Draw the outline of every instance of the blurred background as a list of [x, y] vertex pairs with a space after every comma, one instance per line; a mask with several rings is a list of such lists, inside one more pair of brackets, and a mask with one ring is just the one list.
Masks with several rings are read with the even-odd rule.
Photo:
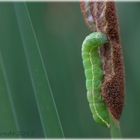
[[[52, 89], [53, 95], [64, 133], [66, 138], [105, 138], [110, 137], [109, 130], [97, 124], [93, 121], [86, 95], [85, 80], [81, 56], [81, 45], [84, 39], [90, 32], [84, 22], [78, 2], [46, 2], [42, 3], [27, 3], [32, 23], [36, 34], [43, 59], [45, 64], [45, 68], [48, 74], [48, 78]], [[0, 137], [24, 137], [44, 137], [43, 130], [34, 94], [34, 92], [29, 74], [27, 62], [23, 49], [23, 45], [19, 31], [15, 14], [13, 3], [8, 3], [0, 2], [0, 52], [2, 57], [0, 75], [0, 86], [1, 90], [0, 97]], [[140, 137], [140, 110], [139, 112], [140, 104], [140, 85], [139, 87], [140, 79], [140, 62], [139, 58], [140, 48], [140, 20], [139, 16], [140, 10], [140, 2], [119, 2], [117, 4], [121, 33], [121, 37], [125, 64], [126, 82], [126, 92], [125, 105], [121, 120], [121, 124], [122, 136], [126, 138], [135, 138]], [[17, 125], [21, 134], [12, 135], [12, 133], [17, 132], [16, 127]], [[16, 115], [13, 115], [13, 108]], [[1, 79], [5, 76], [5, 81]], [[49, 137], [56, 137], [52, 135]]]

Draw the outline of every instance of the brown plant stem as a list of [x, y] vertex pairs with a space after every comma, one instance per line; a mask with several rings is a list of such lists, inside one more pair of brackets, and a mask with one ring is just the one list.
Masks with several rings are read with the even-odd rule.
[[[104, 79], [102, 87], [102, 95], [109, 109], [109, 110], [115, 119], [119, 120], [123, 109], [124, 101], [124, 66], [123, 61], [122, 50], [120, 40], [119, 27], [117, 14], [116, 13], [115, 2], [109, 2], [103, 1], [99, 2], [95, 1], [90, 1], [87, 5], [87, 2], [82, 1], [81, 3], [81, 7], [84, 18], [88, 26], [91, 28], [91, 24], [94, 24], [94, 29], [91, 30], [94, 31], [101, 32], [105, 33], [108, 38], [108, 44], [104, 45], [105, 46], [100, 49], [103, 66], [104, 74]], [[92, 22], [88, 20], [91, 15], [93, 19]]]
[[102, 47], [101, 51], [101, 55], [103, 63], [103, 68], [105, 73], [104, 78], [102, 89], [102, 95], [111, 113], [115, 119], [119, 120], [123, 109], [124, 101], [124, 68], [122, 52], [120, 41], [119, 27], [118, 20], [116, 13], [115, 3], [113, 2], [91, 2], [91, 9], [93, 16], [95, 20], [97, 32], [98, 31], [105, 33], [107, 36], [109, 41], [110, 42], [103, 47]]
[[[101, 93], [109, 111], [111, 124], [111, 133], [112, 137], [117, 137], [121, 136], [120, 131], [119, 122], [122, 112], [124, 104], [124, 67], [123, 60], [122, 49], [120, 41], [120, 37], [118, 19], [116, 10], [115, 3], [114, 1], [110, 2], [111, 1], [107, 2], [107, 0], [101, 1], [93, 1], [92, 0], [88, 1], [88, 3], [84, 1], [81, 2], [81, 7], [83, 15], [87, 25], [90, 29], [91, 31], [95, 31], [105, 33], [108, 38], [108, 44], [106, 44], [101, 48], [100, 52], [102, 60], [103, 67], [104, 73], [104, 79], [102, 87], [102, 93]], [[89, 20], [89, 17], [92, 17], [92, 20]]]

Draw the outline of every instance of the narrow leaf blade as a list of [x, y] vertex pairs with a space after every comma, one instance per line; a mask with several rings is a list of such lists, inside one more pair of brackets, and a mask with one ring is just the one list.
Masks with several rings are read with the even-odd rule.
[[45, 136], [50, 137], [62, 137], [64, 136], [61, 124], [56, 107], [54, 100], [53, 95], [49, 82], [48, 77], [44, 64], [42, 57], [37, 39], [33, 28], [29, 13], [27, 7], [25, 3], [14, 3], [15, 11], [17, 19], [18, 27], [19, 25], [19, 30], [23, 44], [23, 46], [25, 53], [26, 58], [30, 76], [37, 104], [41, 121]]

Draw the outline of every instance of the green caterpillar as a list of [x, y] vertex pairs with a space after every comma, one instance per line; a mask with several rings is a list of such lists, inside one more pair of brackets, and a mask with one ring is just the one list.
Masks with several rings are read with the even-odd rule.
[[82, 46], [82, 53], [83, 65], [85, 70], [86, 82], [87, 93], [87, 97], [89, 104], [94, 120], [98, 123], [108, 127], [110, 126], [108, 112], [107, 108], [102, 98], [101, 93], [101, 89], [103, 78], [102, 62], [101, 61], [99, 50], [103, 45], [103, 44], [107, 43], [107, 39], [106, 35], [100, 32], [93, 32], [84, 39]]

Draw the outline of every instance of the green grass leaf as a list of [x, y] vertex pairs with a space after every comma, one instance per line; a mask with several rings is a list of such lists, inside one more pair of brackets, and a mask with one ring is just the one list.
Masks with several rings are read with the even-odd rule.
[[62, 137], [64, 136], [61, 123], [59, 117], [55, 103], [53, 96], [52, 90], [49, 82], [48, 77], [44, 64], [42, 56], [40, 50], [37, 38], [34, 30], [33, 27], [27, 7], [25, 3], [14, 3], [14, 6], [20, 33], [23, 46], [28, 67], [29, 72], [36, 101], [38, 110], [39, 112], [41, 123], [43, 128], [44, 134], [47, 137]]
[[16, 133], [17, 132], [20, 130], [18, 124], [17, 120], [17, 116], [14, 105], [12, 94], [10, 89], [9, 84], [7, 77], [6, 70], [5, 72], [5, 67], [3, 62], [3, 58], [1, 52], [0, 53], [0, 137], [7, 137], [5, 138], [10, 137], [18, 137], [19, 135], [17, 136]]

